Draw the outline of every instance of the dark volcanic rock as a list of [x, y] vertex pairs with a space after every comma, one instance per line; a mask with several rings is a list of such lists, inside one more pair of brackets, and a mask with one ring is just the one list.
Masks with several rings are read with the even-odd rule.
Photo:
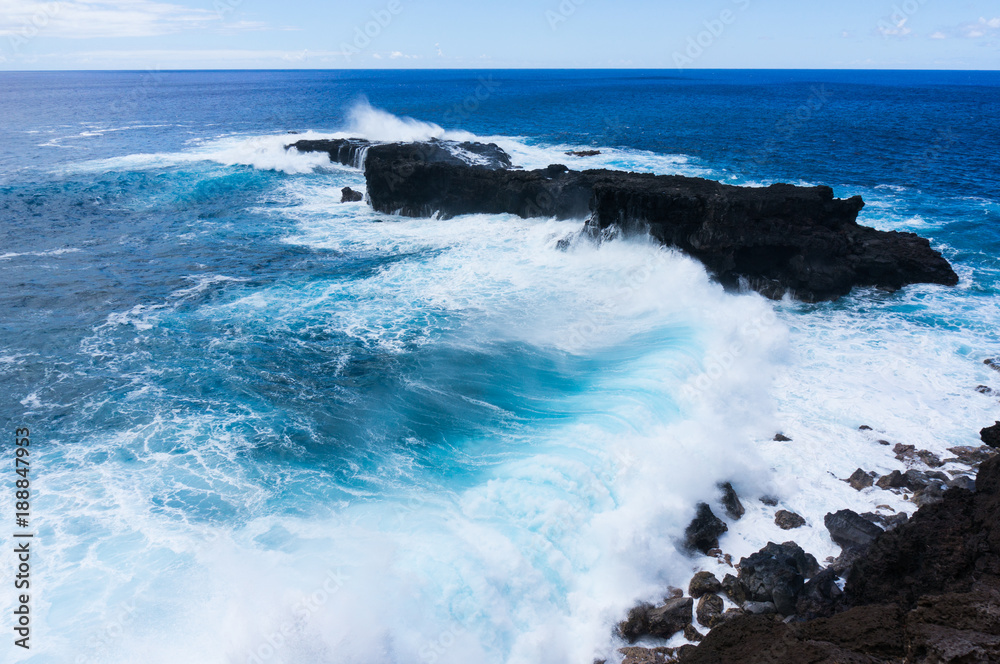
[[867, 473], [859, 468], [851, 476], [847, 481], [851, 487], [859, 491], [873, 486], [875, 480]]
[[300, 152], [326, 152], [333, 163], [359, 168], [363, 167], [363, 157], [365, 153], [372, 145], [370, 141], [352, 138], [351, 139], [311, 140], [301, 140], [288, 146], [289, 149], [293, 148]]
[[792, 439], [788, 437], [781, 433], [775, 435], [773, 440], [777, 442], [792, 442]]
[[764, 188], [738, 188], [706, 180], [673, 176], [588, 172], [594, 183], [593, 216], [589, 224], [597, 231], [611, 226], [646, 231], [666, 245], [679, 247], [702, 261], [725, 284], [737, 285], [742, 277], [763, 294], [778, 297], [790, 290], [799, 298], [808, 301], [835, 299], [860, 284], [895, 290], [909, 283], [926, 282], [953, 285], [959, 280], [947, 261], [931, 248], [928, 241], [912, 234], [888, 233], [857, 225], [856, 218], [864, 204], [859, 196], [846, 200], [835, 199], [829, 187], [806, 188], [780, 184]]
[[[647, 233], [666, 245], [676, 247], [701, 260], [722, 283], [735, 287], [743, 280], [767, 296], [779, 297], [788, 290], [807, 301], [834, 299], [847, 293], [855, 286], [872, 286], [894, 290], [912, 283], [956, 284], [958, 279], [948, 262], [924, 239], [910, 233], [884, 232], [855, 223], [863, 204], [860, 197], [836, 200], [830, 187], [798, 187], [781, 183], [765, 188], [740, 188], [704, 179], [598, 170], [576, 172], [558, 165], [531, 172], [498, 168], [501, 158], [480, 155], [483, 167], [457, 156], [471, 152], [471, 143], [447, 148], [440, 142], [371, 146], [364, 161], [369, 197], [375, 210], [407, 216], [428, 216], [437, 213], [446, 218], [473, 213], [507, 213], [525, 217], [588, 218], [588, 229], [597, 237], [612, 226], [627, 232]], [[305, 141], [295, 144], [300, 150], [310, 146]], [[341, 146], [329, 153], [340, 158]]]
[[342, 203], [347, 202], [358, 202], [363, 200], [364, 196], [359, 192], [355, 191], [349, 187], [342, 188]]
[[913, 459], [916, 454], [916, 447], [913, 445], [895, 444], [893, 451], [897, 460], [904, 461]]
[[995, 449], [1000, 449], [1000, 420], [996, 424], [991, 427], [984, 428], [981, 432], [981, 439], [986, 445]]
[[[823, 571], [800, 592], [799, 617], [809, 617], [813, 605], [834, 615], [789, 625], [766, 616], [742, 616], [715, 627], [697, 647], [681, 653], [681, 664], [807, 664], [869, 663], [874, 664], [992, 664], [1000, 661], [1000, 457], [984, 462], [977, 479], [978, 493], [955, 489], [946, 493], [942, 502], [921, 508], [909, 522], [881, 535], [851, 569], [843, 596], [837, 597]], [[830, 597], [824, 598], [824, 585]]]
[[696, 574], [695, 575], [689, 585], [689, 593], [693, 599], [698, 599], [707, 594], [714, 594], [722, 591], [722, 585], [715, 575], [710, 572], [703, 571]]
[[803, 619], [810, 619], [818, 617], [825, 617], [833, 614], [843, 594], [837, 582], [839, 577], [835, 570], [828, 568], [823, 570], [806, 582], [798, 597], [796, 607], [796, 615]]
[[796, 601], [806, 579], [819, 571], [819, 566], [814, 557], [806, 553], [795, 542], [787, 542], [781, 545], [770, 543], [758, 552], [740, 561], [739, 583], [745, 588], [748, 599], [757, 602], [773, 602], [780, 614], [791, 615], [795, 613]]
[[652, 648], [629, 647], [619, 649], [619, 651], [624, 657], [621, 664], [668, 664], [676, 661], [675, 656], [678, 649], [662, 647]]
[[940, 458], [935, 454], [926, 450], [917, 450], [917, 457], [928, 466], [934, 468], [938, 468], [944, 465]]
[[678, 598], [667, 601], [664, 605], [655, 608], [649, 604], [642, 604], [631, 609], [625, 621], [619, 623], [618, 630], [622, 637], [632, 643], [645, 636], [650, 636], [667, 639], [683, 629], [692, 622], [692, 612], [694, 604], [692, 598]]
[[968, 446], [957, 447], [949, 448], [948, 451], [955, 455], [962, 462], [969, 465], [977, 466], [991, 458], [995, 453], [993, 450], [985, 446], [977, 448]]
[[833, 540], [844, 549], [865, 550], [883, 531], [878, 527], [851, 510], [842, 510], [836, 513], [826, 515], [824, 522]]
[[697, 605], [696, 612], [697, 622], [706, 627], [712, 628], [723, 621], [724, 604], [723, 600], [719, 596], [712, 594], [708, 594], [701, 597]]
[[745, 513], [745, 509], [731, 483], [727, 483], [720, 485], [722, 492], [722, 505], [727, 515], [734, 520], [739, 520]]
[[890, 475], [883, 476], [876, 482], [876, 486], [883, 489], [902, 488], [907, 488], [907, 480], [904, 474], [897, 470], [890, 472]]
[[775, 515], [774, 523], [784, 530], [790, 530], [799, 528], [805, 525], [806, 523], [805, 519], [796, 513], [785, 510], [779, 510]]
[[737, 605], [742, 606], [748, 600], [747, 591], [738, 578], [730, 574], [726, 574], [722, 582], [722, 587], [724, 592], [729, 599]]
[[995, 370], [1000, 371], [1000, 359], [988, 359], [984, 361], [984, 364]]
[[690, 551], [696, 550], [708, 555], [710, 550], [717, 548], [719, 544], [719, 537], [728, 531], [728, 526], [714, 515], [708, 504], [700, 503], [697, 509], [697, 514], [685, 531], [685, 547]]
[[599, 150], [583, 150], [579, 151], [569, 151], [565, 153], [567, 156], [584, 157], [597, 156], [603, 153]]
[[692, 624], [685, 627], [683, 631], [684, 637], [686, 640], [694, 642], [700, 642], [704, 637], [693, 624]]
[[472, 166], [492, 170], [510, 169], [512, 165], [510, 158], [497, 144], [433, 140], [420, 143], [400, 143], [380, 144], [361, 139], [344, 139], [301, 140], [287, 147], [302, 152], [326, 152], [332, 162], [357, 168], [365, 168], [368, 156], [373, 154], [383, 160], [398, 160], [401, 164], [408, 159], [417, 163], [446, 165], [461, 169]]

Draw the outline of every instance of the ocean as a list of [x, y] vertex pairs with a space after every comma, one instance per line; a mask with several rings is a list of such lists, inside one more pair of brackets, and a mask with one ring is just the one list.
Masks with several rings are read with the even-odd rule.
[[[976, 387], [1000, 388], [1000, 375], [982, 362], [1000, 352], [1000, 72], [754, 71], [367, 71], [0, 73], [0, 380], [7, 455], [17, 427], [31, 430], [32, 649], [0, 643], [0, 660], [39, 663], [385, 663], [584, 664], [617, 656], [613, 627], [637, 601], [655, 601], [701, 568], [725, 574], [724, 562], [682, 554], [676, 546], [699, 501], [717, 501], [717, 483], [731, 480], [748, 511], [721, 540], [734, 559], [791, 537], [821, 561], [840, 552], [823, 527], [823, 515], [841, 509], [916, 508], [890, 492], [857, 492], [842, 481], [857, 468], [885, 473], [902, 467], [883, 440], [947, 455], [947, 447], [979, 444], [978, 431], [1000, 418], [1000, 398]], [[696, 176], [752, 187], [778, 182], [831, 185], [838, 197], [863, 196], [860, 224], [922, 234], [954, 264], [959, 286], [914, 285], [895, 293], [862, 288], [836, 302], [809, 304], [723, 290], [698, 262], [637, 236], [556, 249], [585, 222], [483, 215], [415, 220], [376, 213], [364, 203], [340, 203], [342, 186], [365, 191], [362, 171], [284, 149], [296, 140], [329, 135], [392, 141], [446, 138], [498, 143], [525, 169], [553, 164]], [[789, 533], [777, 528], [764, 494], [806, 518], [807, 528]], [[15, 556], [6, 544], [0, 612], [11, 621]], [[7, 462], [2, 494], [5, 542], [14, 530], [13, 465]], [[591, 158], [564, 154], [582, 148], [602, 151]]]

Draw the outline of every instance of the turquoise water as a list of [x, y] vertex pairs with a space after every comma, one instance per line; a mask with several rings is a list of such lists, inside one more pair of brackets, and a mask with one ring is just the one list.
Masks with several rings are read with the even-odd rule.
[[[933, 451], [976, 442], [978, 429], [999, 417], [997, 401], [972, 389], [1000, 381], [981, 361], [1000, 352], [1000, 259], [999, 76], [993, 73], [783, 72], [331, 72], [0, 74], [0, 116], [7, 147], [0, 156], [0, 374], [7, 388], [0, 410], [5, 427], [29, 426], [36, 441], [34, 519], [38, 542], [34, 648], [28, 654], [3, 643], [4, 662], [585, 662], [614, 653], [611, 626], [635, 600], [655, 598], [669, 582], [681, 586], [698, 565], [673, 547], [699, 500], [712, 499], [716, 481], [734, 480], [750, 511], [723, 541], [727, 551], [743, 556], [775, 536], [753, 495], [770, 491], [818, 525], [798, 540], [821, 559], [836, 552], [821, 530], [824, 511], [866, 505], [836, 482], [859, 466], [890, 469], [895, 460], [856, 431], [860, 423]], [[438, 136], [496, 141], [526, 168], [554, 163], [702, 176], [753, 186], [779, 181], [830, 184], [840, 196], [863, 195], [862, 224], [923, 234], [952, 261], [963, 282], [958, 287], [914, 286], [895, 294], [861, 290], [839, 302], [809, 306], [722, 291], [696, 262], [637, 238], [556, 251], [584, 222], [474, 215], [448, 221], [399, 219], [340, 201], [340, 187], [365, 188], [361, 172], [283, 150], [290, 131], [408, 141]], [[780, 448], [768, 440], [780, 429], [792, 433], [797, 445]], [[600, 148], [599, 157], [576, 159], [564, 152]], [[0, 610], [10, 611], [11, 593], [0, 593]]]

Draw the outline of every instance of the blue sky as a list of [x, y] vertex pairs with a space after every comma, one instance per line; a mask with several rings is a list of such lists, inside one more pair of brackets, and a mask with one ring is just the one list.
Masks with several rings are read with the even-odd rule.
[[463, 0], [357, 0], [350, 2], [311, 0], [73, 0], [60, 1], [0, 0], [0, 69], [381, 68], [835, 68], [1000, 69], [1000, 4], [995, 0], [843, 0], [807, 3], [800, 0], [710, 0], [696, 3], [667, 0]]

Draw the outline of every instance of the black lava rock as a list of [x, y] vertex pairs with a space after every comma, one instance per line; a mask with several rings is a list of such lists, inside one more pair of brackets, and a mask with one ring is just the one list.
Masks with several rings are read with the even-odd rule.
[[865, 519], [858, 514], [850, 510], [842, 510], [836, 513], [827, 514], [824, 520], [826, 526], [833, 540], [845, 550], [864, 550], [883, 532], [881, 528]]
[[1000, 420], [996, 424], [991, 427], [984, 428], [981, 432], [981, 440], [987, 445], [995, 449], [1000, 449]]
[[784, 615], [793, 615], [796, 611], [796, 602], [806, 580], [819, 572], [819, 566], [814, 557], [806, 553], [794, 541], [781, 544], [770, 543], [758, 552], [740, 561], [740, 571], [738, 580], [745, 589], [749, 600], [755, 602], [773, 602], [778, 612]]
[[693, 599], [698, 599], [707, 594], [714, 594], [722, 591], [722, 585], [715, 575], [710, 572], [703, 571], [696, 574], [692, 579], [689, 586], [689, 593]]
[[693, 598], [676, 598], [668, 601], [664, 604], [655, 608], [649, 604], [642, 604], [631, 609], [625, 621], [619, 623], [618, 630], [622, 637], [632, 643], [645, 636], [668, 639], [692, 623]]
[[739, 520], [745, 513], [745, 509], [740, 500], [731, 483], [726, 483], [720, 485], [722, 492], [722, 504], [727, 515], [734, 520]]
[[[436, 213], [445, 218], [474, 213], [506, 213], [526, 217], [586, 218], [589, 232], [597, 238], [613, 226], [623, 232], [647, 234], [667, 246], [677, 247], [702, 261], [721, 283], [735, 288], [744, 281], [763, 294], [777, 298], [790, 291], [802, 301], [834, 300], [859, 285], [895, 290], [911, 283], [957, 284], [958, 278], [947, 261], [924, 239], [914, 234], [882, 231], [857, 224], [857, 216], [864, 204], [860, 197], [835, 200], [832, 188], [778, 184], [762, 188], [738, 187], [697, 178], [600, 170], [577, 172], [560, 165], [532, 171], [511, 170], [498, 147], [440, 142], [375, 145], [361, 153], [357, 148], [299, 142], [296, 149], [322, 148], [335, 159], [363, 159], [369, 198], [377, 211], [427, 217]], [[476, 159], [467, 158], [478, 149]]]
[[349, 187], [342, 188], [342, 203], [351, 202], [359, 202], [363, 200], [364, 196], [359, 192], [355, 191]]
[[790, 530], [799, 528], [805, 525], [806, 523], [805, 519], [796, 513], [785, 510], [779, 510], [775, 516], [774, 523], [784, 530]]
[[708, 504], [700, 503], [697, 509], [697, 514], [685, 531], [685, 548], [691, 551], [699, 551], [707, 555], [709, 551], [719, 546], [719, 537], [728, 531], [728, 525], [715, 516]]

